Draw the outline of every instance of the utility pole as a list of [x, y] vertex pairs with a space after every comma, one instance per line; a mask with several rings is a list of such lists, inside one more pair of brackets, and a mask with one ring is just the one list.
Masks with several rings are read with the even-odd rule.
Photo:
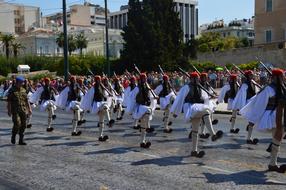
[[106, 60], [108, 67], [108, 76], [111, 76], [110, 66], [109, 57], [109, 47], [108, 28], [109, 23], [108, 20], [108, 11], [107, 0], [105, 0], [105, 22], [106, 20], [105, 25], [106, 25], [105, 28], [106, 37], [104, 38], [106, 38], [105, 42], [106, 40], [105, 44], [106, 42]]
[[66, 0], [63, 0], [63, 26], [64, 40], [64, 44], [63, 48], [64, 52], [64, 73], [65, 81], [69, 80], [68, 79], [69, 68], [68, 57], [68, 45], [67, 28], [67, 21], [66, 4]]

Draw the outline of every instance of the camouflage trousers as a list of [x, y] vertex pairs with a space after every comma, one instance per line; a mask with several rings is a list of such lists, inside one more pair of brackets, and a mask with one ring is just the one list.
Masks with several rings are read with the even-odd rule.
[[15, 134], [23, 135], [25, 131], [27, 123], [26, 124], [27, 120], [27, 114], [24, 112], [16, 112], [18, 113], [13, 113], [12, 116], [13, 125], [12, 134], [17, 135]]

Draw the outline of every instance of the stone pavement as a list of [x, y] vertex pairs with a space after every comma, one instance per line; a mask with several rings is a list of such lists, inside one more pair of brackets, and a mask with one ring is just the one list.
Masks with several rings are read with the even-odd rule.
[[[239, 118], [236, 125], [241, 129], [241, 133], [237, 135], [229, 135], [229, 115], [214, 115], [221, 122], [215, 127], [226, 132], [222, 140], [213, 143], [209, 140], [200, 140], [200, 147], [206, 151], [206, 155], [203, 159], [199, 159], [190, 157], [190, 151], [191, 143], [187, 137], [189, 132], [189, 125], [184, 122], [181, 117], [175, 120], [173, 125], [174, 133], [164, 135], [162, 125], [162, 112], [157, 110], [152, 125], [157, 130], [148, 136], [152, 143], [151, 149], [147, 150], [139, 149], [139, 141], [140, 133], [132, 128], [132, 121], [128, 119], [119, 122], [111, 129], [106, 129], [106, 134], [110, 137], [109, 141], [104, 143], [98, 142], [98, 128], [95, 127], [97, 118], [92, 115], [86, 115], [87, 122], [81, 129], [83, 133], [81, 137], [70, 137], [72, 115], [57, 109], [57, 119], [55, 123], [55, 131], [51, 133], [45, 132], [46, 127], [47, 113], [34, 110], [33, 119], [33, 128], [27, 130], [25, 138], [29, 146], [10, 145], [11, 119], [7, 117], [4, 102], [0, 102], [0, 189], [93, 189], [105, 188], [110, 189], [159, 189], [166, 190], [171, 189], [257, 189], [286, 189], [286, 175], [266, 172], [269, 156], [265, 150], [271, 140], [270, 133], [254, 132], [254, 136], [260, 139], [259, 146], [245, 145], [246, 130], [245, 132], [246, 121]], [[285, 142], [281, 147], [280, 162], [286, 162]]]

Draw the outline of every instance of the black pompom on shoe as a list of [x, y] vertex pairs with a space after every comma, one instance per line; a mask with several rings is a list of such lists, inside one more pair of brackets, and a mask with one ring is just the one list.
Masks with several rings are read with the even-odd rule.
[[196, 151], [192, 151], [191, 153], [191, 157], [193, 157], [202, 158], [205, 154], [205, 152], [203, 151], [198, 152]]
[[109, 128], [112, 128], [115, 122], [113, 119], [111, 119], [108, 124]]
[[223, 134], [223, 132], [222, 131], [218, 131], [213, 137], [212, 135], [212, 141], [215, 141], [221, 138], [222, 138]]
[[75, 136], [80, 136], [81, 135], [81, 131], [76, 131], [78, 132], [72, 132], [72, 134], [70, 135]]
[[246, 142], [247, 144], [256, 145], [258, 144], [259, 140], [255, 138], [256, 139], [251, 140], [247, 140]]
[[51, 132], [55, 129], [52, 127], [50, 127], [46, 129], [47, 132]]
[[217, 120], [219, 119], [215, 119], [212, 121], [212, 125], [217, 125], [219, 121]]
[[53, 115], [52, 118], [52, 120], [55, 120], [56, 119], [56, 115]]
[[155, 129], [151, 127], [149, 128], [147, 128], [146, 131], [147, 133], [151, 133], [154, 132]]
[[286, 165], [281, 165], [280, 167], [276, 165], [274, 166], [270, 166], [269, 164], [268, 169], [269, 172], [286, 173]]
[[168, 124], [168, 126], [171, 126], [173, 123], [171, 120]]
[[172, 133], [173, 129], [171, 128], [167, 129], [164, 129], [164, 133]]

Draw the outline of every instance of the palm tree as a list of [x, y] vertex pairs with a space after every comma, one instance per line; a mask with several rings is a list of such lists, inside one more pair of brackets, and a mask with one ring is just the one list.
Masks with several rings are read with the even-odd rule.
[[17, 57], [20, 50], [25, 49], [25, 48], [22, 44], [15, 42], [11, 44], [12, 50], [15, 58], [16, 57]]
[[80, 51], [80, 55], [82, 55], [83, 49], [86, 48], [87, 48], [88, 42], [87, 38], [85, 37], [83, 33], [81, 33], [76, 36], [76, 41], [77, 47]]
[[74, 50], [75, 51], [77, 49], [77, 45], [75, 37], [73, 35], [69, 35], [68, 38], [68, 50], [70, 56]]
[[6, 58], [8, 59], [10, 56], [10, 47], [11, 43], [15, 40], [15, 37], [11, 34], [2, 34], [0, 37], [0, 42], [1, 40], [5, 48]]
[[57, 45], [61, 48], [63, 48], [64, 44], [64, 33], [61, 33], [57, 36], [56, 41]]

